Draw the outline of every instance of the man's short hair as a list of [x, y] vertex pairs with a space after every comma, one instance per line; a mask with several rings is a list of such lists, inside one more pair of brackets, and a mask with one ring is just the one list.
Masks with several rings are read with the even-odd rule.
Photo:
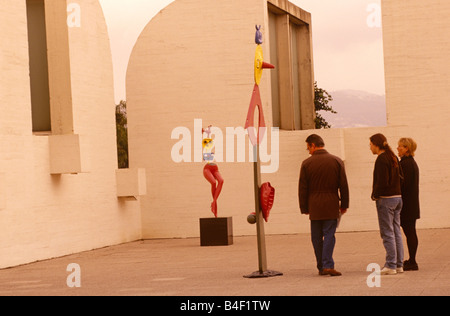
[[306, 140], [306, 142], [310, 145], [314, 144], [317, 147], [325, 147], [325, 144], [323, 140], [320, 136], [316, 134], [311, 134]]

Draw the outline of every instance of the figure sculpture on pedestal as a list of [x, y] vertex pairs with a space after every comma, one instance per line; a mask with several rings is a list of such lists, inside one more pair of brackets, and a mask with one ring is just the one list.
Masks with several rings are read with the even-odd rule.
[[222, 189], [224, 181], [219, 171], [219, 169], [216, 163], [214, 163], [214, 154], [212, 151], [214, 144], [213, 139], [209, 137], [211, 137], [211, 125], [206, 129], [202, 129], [202, 134], [206, 133], [207, 137], [203, 139], [202, 143], [203, 149], [203, 160], [207, 162], [203, 170], [203, 174], [206, 179], [211, 185], [211, 191], [213, 200], [211, 204], [211, 211], [217, 219], [217, 201]]

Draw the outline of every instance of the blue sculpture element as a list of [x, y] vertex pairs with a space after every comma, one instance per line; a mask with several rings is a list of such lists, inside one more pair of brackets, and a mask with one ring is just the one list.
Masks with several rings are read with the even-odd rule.
[[256, 29], [255, 42], [258, 46], [259, 45], [263, 44], [263, 35], [261, 31], [260, 32], [261, 26], [262, 25], [256, 25]]

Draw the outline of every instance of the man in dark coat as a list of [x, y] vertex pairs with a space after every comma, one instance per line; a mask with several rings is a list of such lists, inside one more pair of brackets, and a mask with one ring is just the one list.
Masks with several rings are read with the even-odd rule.
[[311, 156], [302, 163], [300, 174], [299, 187], [299, 203], [302, 214], [309, 215], [311, 222], [311, 237], [317, 262], [317, 266], [320, 275], [340, 276], [342, 274], [334, 269], [333, 253], [336, 241], [335, 234], [340, 216], [346, 213], [349, 206], [349, 189], [343, 161], [339, 158], [330, 154], [324, 149], [325, 145], [323, 140], [320, 136], [313, 134], [306, 139], [307, 149]]

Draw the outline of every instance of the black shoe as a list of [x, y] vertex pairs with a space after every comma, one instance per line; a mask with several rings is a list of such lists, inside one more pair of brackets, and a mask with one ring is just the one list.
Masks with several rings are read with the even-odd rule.
[[404, 271], [418, 271], [419, 269], [418, 264], [415, 262], [411, 262], [410, 260], [406, 260], [405, 262], [404, 260], [404, 265], [403, 267]]
[[343, 275], [342, 274], [342, 273], [334, 269], [323, 269], [321, 273], [321, 275], [339, 276]]

